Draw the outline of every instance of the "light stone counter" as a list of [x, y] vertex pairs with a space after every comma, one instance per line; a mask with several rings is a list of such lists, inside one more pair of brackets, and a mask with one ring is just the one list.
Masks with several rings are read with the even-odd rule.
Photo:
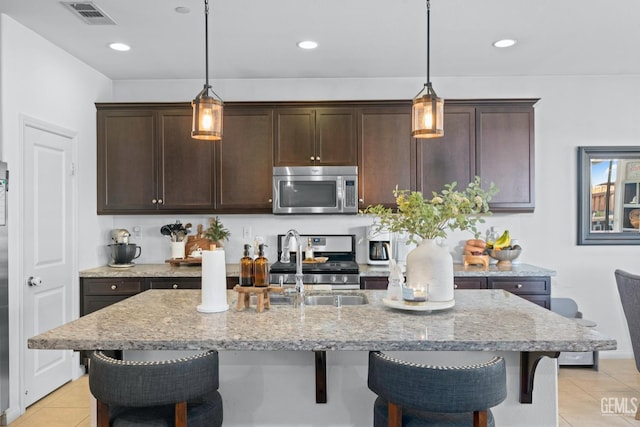
[[263, 313], [257, 313], [253, 307], [243, 311], [235, 310], [236, 292], [228, 291], [227, 296], [231, 309], [221, 313], [205, 314], [195, 311], [200, 301], [200, 290], [149, 290], [27, 340], [30, 348], [87, 350], [96, 349], [149, 350], [335, 350], [524, 351], [588, 351], [616, 349], [616, 341], [559, 315], [524, 300], [503, 290], [456, 290], [454, 308], [437, 312], [413, 312], [387, 308], [382, 301], [386, 291], [352, 291], [366, 294], [370, 304], [358, 306], [306, 306], [298, 309], [290, 305], [274, 305]]
[[[372, 425], [374, 395], [367, 387], [368, 350], [384, 350], [390, 355], [419, 363], [454, 365], [484, 362], [494, 356], [504, 357], [507, 367], [507, 399], [492, 409], [497, 425], [527, 427], [554, 426], [558, 424], [557, 379], [557, 362], [553, 359], [543, 356], [537, 365], [530, 404], [523, 404], [521, 378], [529, 373], [527, 363], [522, 362], [522, 357], [537, 356], [536, 351], [583, 351], [615, 349], [616, 341], [502, 290], [455, 290], [455, 307], [441, 312], [408, 312], [387, 308], [381, 303], [386, 291], [352, 291], [367, 294], [370, 304], [361, 306], [307, 306], [302, 309], [277, 304], [259, 314], [252, 308], [239, 312], [235, 310], [236, 293], [230, 290], [227, 295], [231, 308], [223, 313], [203, 314], [195, 311], [200, 299], [200, 290], [149, 290], [28, 340], [29, 348], [54, 349], [124, 349], [124, 359], [141, 360], [176, 358], [175, 350], [220, 349], [220, 391], [223, 397], [225, 427], [312, 427], [316, 426], [353, 427]], [[326, 403], [317, 404], [318, 353], [297, 350], [354, 350], [328, 352], [321, 370], [326, 376]]]
[[[128, 268], [114, 268], [106, 266], [80, 271], [79, 276], [84, 278], [125, 277], [201, 277], [202, 267], [198, 265], [187, 265], [176, 267], [165, 264], [138, 264]], [[486, 269], [480, 266], [464, 266], [460, 264], [454, 264], [454, 277], [464, 277], [529, 276], [533, 277], [548, 276], [555, 276], [556, 272], [551, 270], [527, 264], [514, 264], [508, 269], [499, 269], [495, 264]], [[372, 266], [360, 263], [360, 276], [388, 276], [389, 272], [388, 266]], [[226, 275], [230, 277], [237, 277], [239, 273], [239, 264], [226, 264]]]
[[[137, 264], [131, 267], [123, 268], [116, 268], [105, 266], [80, 271], [79, 277], [84, 278], [115, 278], [138, 277], [202, 277], [202, 271], [201, 265], [192, 265], [172, 266], [167, 263], [163, 264]], [[230, 277], [239, 275], [239, 264], [226, 264], [226, 275]]]

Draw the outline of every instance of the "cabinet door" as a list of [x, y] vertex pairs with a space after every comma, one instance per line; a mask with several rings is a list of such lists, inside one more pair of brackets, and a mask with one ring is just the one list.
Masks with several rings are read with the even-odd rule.
[[148, 289], [201, 289], [201, 278], [197, 277], [189, 278], [182, 277], [170, 278], [165, 277], [161, 278], [146, 278]]
[[346, 108], [324, 108], [316, 110], [315, 160], [316, 165], [322, 165], [327, 166], [331, 165], [342, 166], [340, 165], [352, 166], [357, 164], [356, 125], [354, 110]]
[[488, 289], [503, 289], [539, 305], [550, 310], [550, 305], [551, 281], [549, 276], [542, 276], [540, 277], [488, 277]]
[[270, 213], [272, 209], [273, 131], [273, 109], [263, 108], [237, 107], [225, 109], [223, 126], [224, 134], [222, 143], [217, 145], [217, 211], [222, 212], [247, 213]]
[[433, 192], [441, 192], [445, 185], [456, 181], [458, 190], [463, 190], [475, 178], [475, 147], [476, 143], [475, 134], [475, 111], [474, 107], [450, 105], [445, 104], [444, 121], [444, 136], [437, 138], [418, 139], [417, 144], [417, 190], [422, 192], [425, 198], [431, 198]]
[[214, 208], [215, 201], [214, 152], [217, 142], [199, 140], [191, 138], [192, 112], [190, 108], [182, 108], [173, 110], [159, 110], [158, 115], [158, 139], [160, 150], [159, 162], [158, 209], [165, 211], [211, 212]]
[[115, 278], [80, 278], [80, 317], [125, 299], [144, 290], [143, 280], [134, 278], [125, 278], [121, 279]]
[[382, 290], [387, 289], [388, 283], [388, 278], [386, 277], [364, 276], [360, 278], [360, 289], [377, 290]]
[[315, 158], [315, 109], [309, 108], [277, 108], [274, 112], [275, 116], [274, 143], [274, 166], [297, 166], [310, 165], [314, 164]]
[[478, 106], [476, 110], [477, 143], [478, 157], [477, 161], [478, 173], [484, 186], [488, 186], [489, 182], [494, 182], [499, 190], [490, 203], [491, 210], [495, 212], [507, 211], [516, 212], [532, 212], [534, 208], [534, 116], [532, 103], [526, 105]]
[[358, 163], [359, 185], [359, 207], [364, 208], [369, 205], [381, 204], [390, 207], [396, 207], [395, 198], [393, 192], [396, 186], [400, 189], [409, 189], [413, 187], [413, 180], [414, 172], [410, 165], [414, 165], [413, 156], [415, 143], [411, 135], [411, 106], [408, 102], [406, 106], [382, 107], [365, 108], [358, 111], [358, 143], [359, 159]]
[[487, 289], [487, 279], [484, 277], [454, 277], [454, 289]]
[[156, 210], [157, 174], [157, 147], [155, 141], [156, 128], [153, 110], [146, 109], [103, 110], [99, 109], [97, 113], [97, 191], [98, 195], [97, 214], [107, 214], [133, 211]]

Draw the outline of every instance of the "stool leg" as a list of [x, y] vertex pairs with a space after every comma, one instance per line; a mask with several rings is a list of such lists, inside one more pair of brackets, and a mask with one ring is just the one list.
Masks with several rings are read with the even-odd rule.
[[109, 427], [109, 410], [108, 405], [100, 401], [97, 401], [97, 427]]
[[264, 293], [264, 306], [266, 309], [270, 309], [270, 296], [268, 290], [265, 290]]
[[402, 409], [399, 405], [389, 402], [388, 405], [388, 427], [402, 427]]
[[476, 427], [487, 427], [488, 423], [488, 415], [486, 410], [484, 411], [474, 411], [473, 414], [473, 426]]
[[186, 400], [185, 402], [175, 403], [175, 427], [187, 427], [187, 405]]
[[256, 309], [258, 313], [261, 313], [263, 311], [264, 307], [264, 293], [260, 292], [257, 295], [257, 307]]

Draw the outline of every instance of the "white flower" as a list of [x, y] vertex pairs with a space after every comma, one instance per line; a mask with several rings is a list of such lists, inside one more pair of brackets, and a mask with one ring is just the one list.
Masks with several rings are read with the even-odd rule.
[[483, 204], [483, 198], [477, 195], [474, 198], [475, 203], [478, 208], [482, 206]]
[[443, 199], [441, 197], [437, 196], [434, 196], [432, 200], [432, 204], [441, 204], [443, 203]]

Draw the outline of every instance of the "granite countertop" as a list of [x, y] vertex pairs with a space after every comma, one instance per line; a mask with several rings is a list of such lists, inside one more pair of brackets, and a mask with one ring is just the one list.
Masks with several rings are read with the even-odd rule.
[[257, 313], [253, 306], [243, 311], [236, 311], [237, 294], [233, 291], [226, 291], [230, 309], [221, 313], [200, 313], [195, 308], [201, 301], [201, 290], [149, 290], [29, 339], [28, 348], [88, 350], [92, 349], [153, 350], [325, 350], [520, 351], [587, 351], [616, 349], [616, 340], [502, 290], [455, 290], [455, 307], [443, 311], [421, 312], [399, 310], [386, 307], [382, 300], [386, 295], [386, 291], [351, 291], [368, 296], [369, 304], [358, 306], [311, 306], [273, 305], [262, 313]]
[[[188, 265], [175, 267], [168, 264], [138, 264], [128, 268], [114, 268], [106, 266], [80, 271], [79, 276], [87, 278], [116, 277], [201, 277], [202, 270], [200, 265]], [[488, 269], [480, 266], [464, 266], [460, 264], [454, 264], [454, 277], [517, 276], [555, 276], [556, 272], [551, 270], [527, 264], [514, 264], [509, 268], [504, 269], [492, 264]], [[388, 276], [389, 272], [388, 266], [372, 266], [360, 263], [360, 276]], [[226, 264], [226, 276], [239, 276], [239, 264]]]

